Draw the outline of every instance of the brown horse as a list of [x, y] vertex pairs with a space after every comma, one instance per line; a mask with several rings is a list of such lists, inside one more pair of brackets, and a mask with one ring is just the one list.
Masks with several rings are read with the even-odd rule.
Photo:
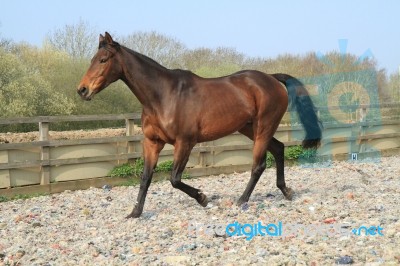
[[[238, 72], [228, 76], [217, 78], [202, 78], [189, 71], [167, 69], [151, 59], [119, 44], [106, 32], [104, 36], [100, 35], [98, 51], [91, 61], [91, 65], [79, 84], [78, 93], [83, 100], [89, 100], [111, 83], [121, 78], [143, 105], [142, 118], [144, 161], [144, 168], [136, 205], [127, 218], [140, 216], [143, 210], [145, 199], [160, 152], [166, 143], [174, 145], [174, 162], [170, 180], [173, 187], [181, 190], [205, 207], [208, 202], [207, 196], [199, 190], [182, 182], [181, 177], [192, 149], [196, 143], [214, 140], [238, 131], [254, 141], [253, 162], [250, 181], [238, 201], [238, 205], [247, 202], [255, 186], [266, 167], [266, 151], [270, 151], [276, 160], [277, 176], [277, 186], [288, 200], [292, 199], [293, 191], [286, 186], [284, 176], [284, 145], [273, 136], [288, 106], [289, 101], [293, 103], [306, 132], [303, 144], [304, 148], [317, 148], [320, 142], [321, 132], [314, 106], [305, 88], [297, 79], [285, 74], [270, 75], [257, 71], [248, 70]], [[285, 83], [286, 88], [280, 82]]]

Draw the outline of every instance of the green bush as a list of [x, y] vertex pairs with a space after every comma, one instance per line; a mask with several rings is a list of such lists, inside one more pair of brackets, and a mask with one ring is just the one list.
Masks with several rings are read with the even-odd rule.
[[275, 160], [272, 154], [268, 152], [267, 153], [266, 162], [266, 166], [267, 168], [271, 168], [275, 162]]
[[166, 173], [172, 171], [173, 167], [173, 161], [164, 161], [166, 162], [159, 163], [155, 169], [155, 172], [161, 172]]
[[134, 164], [132, 165], [133, 169], [133, 176], [138, 177], [139, 177], [143, 174], [144, 164], [144, 160], [141, 158], [137, 158], [139, 159], [135, 160]]
[[132, 165], [128, 163], [118, 166], [114, 167], [111, 171], [109, 175], [112, 177], [129, 177], [133, 175], [134, 173], [134, 169]]
[[312, 163], [316, 162], [317, 156], [317, 149], [305, 149], [307, 150], [302, 150], [304, 151], [300, 154], [299, 159], [301, 163]]
[[[133, 164], [128, 163], [118, 166], [117, 166], [113, 169], [111, 171], [109, 175], [112, 177], [129, 177], [131, 176], [135, 177], [139, 177], [142, 175], [144, 167], [144, 161], [142, 158], [138, 158]], [[166, 161], [157, 165], [156, 169], [155, 167], [155, 172], [160, 173], [166, 173], [172, 171], [173, 167], [173, 162], [171, 161]]]
[[8, 198], [4, 196], [0, 196], [0, 202], [5, 202], [9, 200]]
[[285, 149], [285, 159], [288, 160], [295, 160], [299, 158], [300, 156], [304, 151], [305, 150], [301, 147], [303, 146], [296, 145], [298, 146], [291, 146]]
[[[304, 149], [302, 146], [298, 145], [296, 146], [292, 146], [285, 148], [284, 157], [285, 160], [290, 160], [294, 161], [297, 160], [301, 163], [311, 163], [316, 161], [317, 155], [317, 150], [315, 149]], [[267, 153], [266, 162], [267, 168], [268, 168], [272, 167], [275, 162], [275, 160], [271, 153]]]
[[[141, 157], [132, 164], [127, 163], [119, 166], [114, 167], [110, 172], [109, 175], [112, 177], [139, 177], [142, 175], [144, 167], [144, 161]], [[173, 161], [167, 161], [159, 163], [156, 167], [155, 170], [156, 173], [168, 173], [172, 171], [173, 167]], [[189, 173], [185, 172], [181, 175], [183, 179], [190, 179], [191, 177]]]
[[112, 177], [140, 177], [143, 172], [144, 164], [144, 163], [143, 159], [139, 158], [132, 164], [128, 163], [123, 164], [119, 166], [114, 167], [111, 171], [109, 175]]
[[[155, 172], [158, 173], [170, 173], [173, 169], [173, 161], [168, 160], [170, 161], [165, 161], [161, 163], [159, 163], [155, 169]], [[189, 173], [185, 172], [182, 174], [182, 178], [185, 179], [190, 179], [191, 177], [191, 175]]]

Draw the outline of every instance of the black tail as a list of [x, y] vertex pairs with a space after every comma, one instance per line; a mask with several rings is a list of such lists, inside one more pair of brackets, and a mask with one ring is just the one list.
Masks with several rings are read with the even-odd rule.
[[315, 107], [307, 91], [302, 83], [297, 79], [289, 75], [280, 73], [271, 75], [287, 87], [289, 98], [289, 106], [295, 105], [298, 114], [301, 122], [306, 132], [305, 138], [302, 143], [303, 148], [319, 148], [322, 133], [321, 132], [321, 126], [316, 113]]

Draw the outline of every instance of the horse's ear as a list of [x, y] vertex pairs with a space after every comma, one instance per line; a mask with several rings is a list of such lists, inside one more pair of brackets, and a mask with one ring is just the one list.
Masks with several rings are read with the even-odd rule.
[[105, 38], [102, 34], [100, 34], [99, 39], [99, 43], [100, 43], [104, 42]]
[[108, 32], [105, 32], [105, 39], [108, 44], [113, 44], [114, 42], [111, 36]]

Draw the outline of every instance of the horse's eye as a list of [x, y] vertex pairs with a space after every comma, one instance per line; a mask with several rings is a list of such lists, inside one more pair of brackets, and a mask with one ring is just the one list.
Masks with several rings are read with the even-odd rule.
[[101, 58], [100, 61], [100, 63], [105, 63], [107, 60], [107, 58]]

